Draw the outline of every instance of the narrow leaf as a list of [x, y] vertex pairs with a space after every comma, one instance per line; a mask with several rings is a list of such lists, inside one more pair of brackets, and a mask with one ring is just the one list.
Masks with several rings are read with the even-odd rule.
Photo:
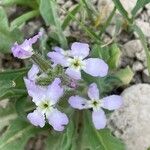
[[72, 19], [72, 16], [71, 18], [70, 14], [74, 16], [78, 13], [81, 7], [80, 4], [77, 4], [72, 10], [67, 13], [67, 15], [64, 20], [62, 26], [62, 28], [64, 31], [69, 24]]
[[131, 23], [131, 19], [129, 18], [129, 14], [128, 13], [124, 8], [120, 1], [121, 0], [113, 0], [114, 3], [116, 7], [120, 13], [120, 15], [121, 13], [123, 17], [130, 23]]
[[67, 41], [63, 33], [61, 26], [61, 21], [60, 21], [58, 16], [57, 13], [57, 5], [56, 1], [52, 0], [41, 0], [40, 7], [40, 12], [43, 18], [47, 25], [49, 25], [53, 26], [53, 28], [56, 32], [58, 37], [58, 41], [59, 41], [62, 47], [66, 49], [67, 47]]
[[21, 25], [30, 19], [35, 17], [39, 15], [39, 11], [37, 10], [32, 10], [32, 11], [25, 13], [17, 18], [11, 22], [11, 27], [9, 28], [13, 29], [20, 26]]
[[150, 0], [137, 0], [137, 2], [135, 6], [132, 11], [133, 18], [134, 17], [135, 17], [138, 11], [142, 8], [147, 4], [150, 3]]
[[132, 30], [136, 32], [139, 37], [140, 40], [142, 44], [145, 51], [147, 64], [148, 69], [149, 73], [150, 76], [150, 53], [148, 47], [146, 38], [144, 34], [140, 28], [136, 25], [135, 24], [132, 28]]
[[2, 6], [6, 6], [17, 5], [15, 4], [19, 5], [28, 6], [32, 8], [37, 8], [38, 6], [36, 0], [31, 0], [33, 1], [29, 0], [2, 0], [2, 2], [0, 3]]

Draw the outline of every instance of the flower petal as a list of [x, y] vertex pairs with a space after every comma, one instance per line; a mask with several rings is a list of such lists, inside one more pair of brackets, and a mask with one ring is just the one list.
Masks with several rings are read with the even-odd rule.
[[29, 39], [26, 39], [22, 44], [18, 45], [17, 41], [12, 47], [11, 50], [15, 58], [16, 57], [21, 59], [25, 59], [31, 57], [33, 54], [32, 44], [34, 44], [37, 40], [38, 38], [42, 36], [42, 32], [39, 32], [38, 34], [33, 37]]
[[61, 47], [56, 46], [52, 48], [54, 51], [62, 54], [63, 50], [64, 51]]
[[43, 32], [39, 32], [39, 33], [28, 40], [31, 46], [32, 46], [32, 44], [36, 43], [36, 42], [43, 34]]
[[70, 105], [74, 108], [81, 110], [82, 109], [87, 108], [87, 100], [79, 96], [72, 96], [68, 99], [70, 100], [68, 101]]
[[59, 131], [63, 131], [66, 124], [67, 125], [69, 121], [69, 120], [65, 113], [63, 113], [59, 111], [56, 109], [55, 109], [51, 112], [50, 113], [47, 117], [49, 124], [55, 129], [53, 130]]
[[104, 111], [101, 109], [97, 111], [93, 111], [92, 114], [92, 120], [96, 129], [101, 129], [105, 128], [106, 124], [106, 117]]
[[63, 94], [64, 92], [64, 91], [60, 84], [61, 84], [61, 80], [59, 78], [55, 78], [55, 79], [52, 83], [52, 84], [48, 86], [47, 95], [53, 103], [54, 104], [58, 103], [57, 102]]
[[18, 43], [16, 43], [12, 46], [11, 50], [13, 54], [13, 56], [18, 58], [21, 59], [25, 59], [30, 57], [34, 54], [33, 53], [31, 49], [27, 50], [28, 49], [23, 49], [21, 45], [18, 45]]
[[99, 89], [98, 89], [96, 84], [94, 83], [90, 84], [90, 85], [88, 89], [88, 95], [90, 99], [93, 99], [98, 100], [99, 98]]
[[45, 95], [46, 91], [46, 88], [36, 85], [35, 82], [32, 81], [26, 78], [24, 78], [24, 80], [29, 96], [30, 96], [34, 99], [31, 100], [35, 103], [37, 103], [42, 100]]
[[86, 65], [86, 67], [82, 69], [86, 72], [86, 73], [91, 75], [92, 76], [98, 77], [97, 76], [103, 77], [107, 75], [108, 71], [108, 66], [103, 60], [96, 58], [90, 58], [85, 60], [84, 61]]
[[81, 78], [81, 72], [77, 70], [71, 68], [67, 68], [65, 72], [68, 76], [76, 80], [80, 80]]
[[123, 101], [121, 96], [115, 95], [110, 95], [112, 96], [108, 96], [104, 98], [103, 97], [102, 106], [104, 108], [110, 110], [114, 110], [119, 108], [123, 105]]
[[71, 52], [72, 56], [81, 56], [83, 58], [87, 57], [89, 54], [90, 48], [89, 50], [89, 45], [85, 43], [75, 42], [74, 42], [71, 47]]
[[28, 73], [28, 79], [35, 81], [36, 78], [38, 73], [39, 73], [39, 67], [38, 66], [33, 64], [31, 68]]
[[51, 60], [53, 63], [63, 65], [61, 66], [67, 67], [68, 65], [67, 59], [66, 59], [64, 55], [63, 55], [58, 52], [49, 52], [47, 55]]
[[28, 114], [27, 117], [30, 122], [34, 125], [37, 126], [44, 127], [45, 123], [45, 118], [44, 114], [43, 114], [37, 110], [32, 111], [34, 112]]

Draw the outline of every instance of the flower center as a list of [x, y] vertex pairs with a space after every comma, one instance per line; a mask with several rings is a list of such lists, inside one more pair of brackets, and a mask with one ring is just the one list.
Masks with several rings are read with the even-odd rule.
[[99, 110], [101, 107], [101, 100], [90, 100], [89, 103], [89, 107], [92, 108], [94, 109], [92, 110]]
[[85, 64], [82, 59], [83, 58], [77, 57], [73, 57], [75, 58], [70, 58], [68, 61], [70, 65], [69, 66], [74, 69], [79, 70], [81, 70], [85, 65]]
[[43, 106], [45, 109], [49, 107], [49, 106], [46, 102]]
[[80, 65], [80, 64], [79, 60], [77, 60], [73, 62], [73, 66], [75, 67], [79, 67]]
[[93, 103], [93, 107], [94, 105], [95, 107], [99, 104], [98, 103], [97, 101], [93, 101], [92, 105]]
[[43, 101], [38, 104], [38, 108], [41, 112], [42, 110], [42, 113], [47, 114], [48, 113], [52, 110], [53, 106], [53, 105], [49, 100], [45, 100]]

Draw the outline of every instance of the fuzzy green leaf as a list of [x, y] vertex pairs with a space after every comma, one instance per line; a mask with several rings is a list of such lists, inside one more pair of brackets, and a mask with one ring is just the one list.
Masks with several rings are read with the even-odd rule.
[[13, 105], [9, 105], [5, 108], [1, 108], [0, 106], [0, 131], [6, 126], [8, 126], [10, 121], [11, 120], [15, 119], [17, 116], [16, 111], [15, 113], [15, 109]]
[[46, 149], [44, 150], [57, 150], [57, 149], [59, 150], [61, 146], [61, 149], [66, 150], [75, 150], [74, 148], [76, 144], [75, 143], [75, 128], [74, 124], [72, 120], [70, 120], [69, 124], [66, 128], [66, 129], [65, 133], [60, 133], [52, 132], [49, 136], [46, 142]]
[[12, 31], [7, 30], [0, 26], [0, 37], [1, 41], [0, 48], [0, 52], [5, 53], [10, 53], [11, 46], [17, 41], [19, 42], [23, 41], [23, 34], [17, 29], [15, 29]]
[[126, 85], [130, 83], [132, 79], [134, 74], [133, 74], [132, 70], [128, 67], [127, 67], [123, 69], [121, 69], [118, 71], [112, 74], [105, 77], [101, 78], [98, 77], [94, 78], [91, 76], [87, 74], [83, 73], [82, 72], [82, 76], [87, 83], [90, 84], [94, 82], [97, 84], [101, 92], [102, 97], [103, 96], [112, 91], [115, 90], [120, 87]]
[[20, 96], [24, 94], [26, 94], [25, 86], [24, 85], [23, 78], [25, 75], [27, 71], [26, 69], [18, 69], [20, 70], [8, 71], [0, 72], [0, 99], [1, 100], [5, 98], [16, 97]]
[[111, 46], [107, 46], [102, 48], [98, 45], [94, 45], [92, 49], [92, 57], [98, 57], [102, 59], [109, 65], [109, 68], [112, 72], [112, 70], [116, 70], [118, 67], [121, 54], [121, 52], [117, 44], [115, 43], [114, 42]]
[[3, 150], [24, 150], [25, 146], [25, 145], [30, 138], [34, 136], [34, 135], [40, 131], [40, 129], [38, 128], [36, 128], [28, 123], [20, 120], [21, 119], [17, 119], [17, 120], [12, 121], [9, 128], [6, 131], [0, 138], [0, 149]]
[[81, 149], [84, 150], [115, 150], [125, 150], [125, 146], [122, 142], [122, 141], [118, 139], [111, 135], [111, 133], [109, 129], [107, 129], [99, 130], [99, 131], [95, 129], [91, 120], [91, 112], [87, 111], [84, 114], [84, 127], [82, 141]]

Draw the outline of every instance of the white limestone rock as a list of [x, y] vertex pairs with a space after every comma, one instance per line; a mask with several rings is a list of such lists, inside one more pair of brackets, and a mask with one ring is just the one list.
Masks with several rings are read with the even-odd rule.
[[146, 84], [138, 84], [130, 87], [124, 90], [125, 91], [121, 94], [124, 100], [124, 106], [120, 109], [115, 111], [110, 117], [108, 126], [109, 126], [117, 137], [122, 139], [126, 144], [127, 146], [127, 150], [148, 150], [146, 149], [150, 147], [150, 100], [150, 85]]

